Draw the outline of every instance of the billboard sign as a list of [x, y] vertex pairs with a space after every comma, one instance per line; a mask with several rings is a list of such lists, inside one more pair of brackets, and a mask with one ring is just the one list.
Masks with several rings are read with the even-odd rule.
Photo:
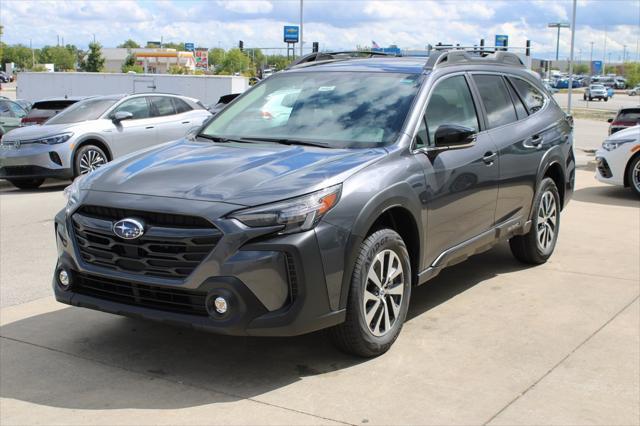
[[147, 48], [160, 48], [161, 46], [161, 41], [147, 41], [147, 45], [146, 43]]
[[495, 47], [507, 47], [508, 45], [508, 35], [495, 35]]
[[192, 53], [195, 49], [195, 46], [193, 42], [188, 42], [184, 44], [186, 52], [187, 51], [192, 51]]
[[287, 43], [298, 43], [299, 41], [299, 27], [297, 26], [284, 26], [284, 42]]
[[196, 70], [200, 70], [204, 71], [208, 70], [208, 50], [206, 49], [199, 49], [194, 51], [195, 66]]
[[595, 75], [602, 75], [603, 73], [603, 66], [602, 61], [598, 61], [600, 60], [596, 61], [592, 61], [592, 74]]

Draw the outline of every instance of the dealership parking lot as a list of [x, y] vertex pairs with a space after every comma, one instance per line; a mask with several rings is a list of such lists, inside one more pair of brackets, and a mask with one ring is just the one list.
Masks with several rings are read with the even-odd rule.
[[[632, 191], [595, 182], [588, 157], [581, 158], [574, 198], [564, 213], [559, 242], [553, 257], [544, 266], [528, 267], [514, 261], [505, 244], [447, 270], [430, 283], [414, 291], [407, 323], [396, 345], [384, 356], [371, 360], [356, 359], [336, 351], [321, 332], [295, 338], [246, 338], [218, 336], [57, 304], [51, 295], [50, 280], [56, 258], [52, 216], [64, 205], [62, 190], [66, 183], [50, 183], [36, 191], [20, 191], [0, 185], [0, 407], [4, 424], [115, 424], [336, 424], [638, 424], [640, 413], [640, 311], [640, 204]], [[606, 123], [577, 121], [577, 148], [597, 147], [606, 132]]]

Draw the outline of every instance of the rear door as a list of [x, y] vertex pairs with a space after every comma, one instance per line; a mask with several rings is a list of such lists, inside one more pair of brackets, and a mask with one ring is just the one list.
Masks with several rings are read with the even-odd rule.
[[13, 102], [5, 100], [1, 100], [0, 103], [0, 133], [4, 134], [5, 133], [20, 126], [21, 119], [28, 113], [18, 105]]
[[[416, 154], [419, 161], [423, 164], [427, 186], [425, 207], [427, 217], [426, 248], [425, 261], [431, 265], [439, 254], [488, 230], [493, 227], [498, 189], [498, 165], [497, 150], [490, 136], [483, 129], [483, 125], [479, 118], [479, 108], [471, 93], [468, 78], [464, 73], [447, 76], [436, 82], [430, 93], [421, 127], [415, 140], [414, 148], [421, 152]], [[438, 127], [445, 124], [454, 124], [472, 128], [477, 131], [475, 143], [471, 146], [465, 148], [442, 151], [434, 151], [434, 136]]]
[[510, 78], [498, 73], [473, 73], [473, 80], [481, 98], [486, 117], [488, 132], [497, 147], [500, 159], [499, 168], [500, 183], [496, 211], [496, 224], [519, 216], [527, 218], [535, 192], [538, 168], [546, 146], [545, 139], [556, 138], [552, 134], [554, 129], [544, 120], [540, 120], [546, 99], [542, 93], [525, 80], [517, 77]]
[[149, 96], [149, 100], [154, 124], [156, 126], [158, 143], [166, 142], [178, 139], [185, 135], [189, 119], [186, 124], [182, 124], [180, 114], [177, 114], [172, 97], [159, 95], [157, 96]]
[[115, 158], [119, 156], [151, 146], [157, 143], [156, 128], [155, 120], [151, 115], [150, 109], [147, 97], [142, 96], [127, 99], [114, 108], [108, 117], [111, 118], [118, 112], [123, 111], [129, 112], [134, 116], [130, 119], [117, 122], [111, 122], [111, 142], [110, 146]]

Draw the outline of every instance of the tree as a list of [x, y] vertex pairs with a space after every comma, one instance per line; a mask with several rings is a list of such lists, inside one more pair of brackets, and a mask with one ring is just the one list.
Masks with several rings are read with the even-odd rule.
[[627, 80], [628, 87], [635, 87], [635, 85], [640, 84], [640, 62], [628, 62], [624, 64], [624, 75]]
[[69, 48], [60, 46], [46, 46], [40, 50], [38, 57], [38, 62], [42, 64], [49, 63], [53, 63], [56, 71], [74, 70], [76, 61], [76, 56], [73, 50]]
[[216, 74], [227, 74], [244, 73], [248, 72], [250, 65], [250, 61], [248, 57], [242, 52], [237, 48], [229, 50], [226, 54], [220, 66], [216, 70]]
[[136, 58], [134, 54], [129, 54], [125, 60], [120, 70], [124, 73], [132, 72], [132, 71], [136, 73], [143, 73], [144, 71], [143, 67], [140, 65], [136, 64]]
[[5, 45], [3, 49], [2, 56], [0, 59], [0, 62], [4, 64], [12, 62], [20, 69], [29, 69], [33, 66], [33, 61], [32, 50], [28, 47], [21, 44], [17, 44], [15, 45]]
[[185, 66], [173, 64], [169, 66], [168, 71], [169, 74], [189, 74], [189, 71]]
[[87, 56], [86, 62], [83, 69], [89, 72], [100, 72], [104, 67], [105, 60], [101, 53], [101, 46], [98, 42], [93, 42], [89, 44], [89, 52]]
[[578, 64], [574, 64], [573, 70], [574, 74], [588, 74], [589, 72], [589, 67], [587, 64], [579, 63]]
[[272, 66], [274, 66], [276, 70], [281, 70], [287, 67], [292, 61], [292, 60], [287, 58], [286, 56], [280, 55], [269, 55], [271, 56], [267, 56], [267, 63]]
[[117, 46], [120, 48], [126, 48], [130, 49], [135, 48], [140, 48], [140, 46], [138, 43], [131, 39], [127, 39], [125, 42]]
[[208, 55], [208, 59], [209, 65], [217, 66], [221, 65], [224, 59], [225, 54], [225, 50], [221, 48], [214, 48], [209, 50]]
[[175, 43], [177, 42], [169, 42], [167, 43], [163, 43], [162, 46], [163, 48], [174, 49], [178, 51], [185, 51], [185, 43], [183, 42]]

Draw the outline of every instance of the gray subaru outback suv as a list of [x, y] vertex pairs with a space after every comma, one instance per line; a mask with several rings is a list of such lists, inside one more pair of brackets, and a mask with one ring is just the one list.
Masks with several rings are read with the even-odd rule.
[[426, 283], [444, 268], [507, 239], [516, 258], [528, 264], [541, 264], [551, 256], [558, 237], [561, 210], [572, 194], [575, 168], [572, 123], [548, 94], [538, 77], [525, 68], [517, 56], [507, 52], [480, 55], [457, 50], [434, 53], [428, 60], [415, 58], [314, 54], [251, 88], [203, 126], [198, 134], [116, 160], [79, 179], [67, 189], [68, 206], [56, 216], [55, 227], [59, 255], [53, 283], [58, 302], [226, 334], [288, 337], [327, 328], [340, 349], [365, 357], [383, 354], [397, 338], [406, 317], [412, 287]]

